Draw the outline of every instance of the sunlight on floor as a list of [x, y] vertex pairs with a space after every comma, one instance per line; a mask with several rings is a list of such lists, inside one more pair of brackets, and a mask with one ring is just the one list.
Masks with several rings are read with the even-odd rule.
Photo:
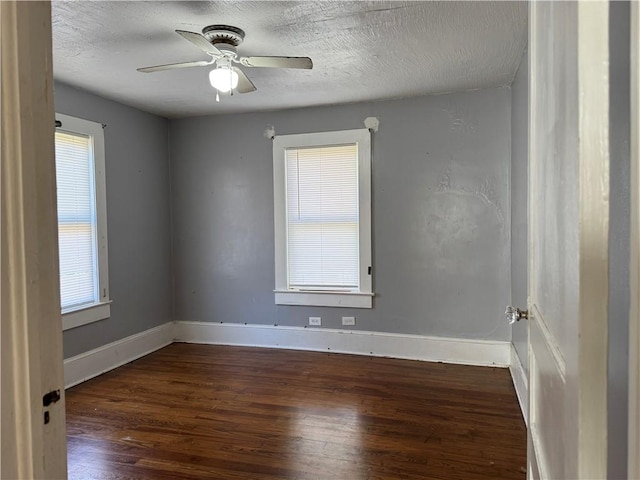
[[323, 465], [331, 465], [334, 470], [330, 473], [333, 478], [343, 478], [353, 480], [367, 479], [365, 468], [368, 463], [362, 461], [364, 432], [365, 427], [358, 406], [343, 407], [320, 406], [316, 407], [310, 406], [301, 411], [291, 422], [295, 442], [291, 449], [295, 454], [295, 461], [298, 465], [302, 464], [313, 465], [313, 471], [321, 470]]

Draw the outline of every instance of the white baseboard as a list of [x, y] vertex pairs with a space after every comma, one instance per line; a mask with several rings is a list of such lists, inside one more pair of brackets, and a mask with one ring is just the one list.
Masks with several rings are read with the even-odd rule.
[[[64, 360], [65, 388], [69, 388], [148, 354], [174, 342], [247, 346], [330, 352], [463, 364], [514, 368], [510, 342], [463, 339], [364, 331], [261, 325], [253, 325], [181, 321], [167, 323]], [[525, 383], [524, 389], [526, 393], [526, 378], [522, 372]], [[518, 386], [512, 369], [517, 392]]]
[[509, 368], [520, 406], [523, 417], [528, 427], [528, 379], [519, 357], [513, 344], [512, 343], [510, 348], [511, 352], [511, 360]]
[[175, 326], [172, 321], [159, 326], [122, 339], [95, 349], [64, 360], [64, 367], [65, 389], [73, 386], [139, 358], [172, 343], [174, 339], [174, 330]]
[[510, 342], [463, 339], [364, 331], [265, 325], [176, 321], [175, 337], [177, 342], [248, 346], [331, 352], [462, 364], [506, 367], [510, 365]]

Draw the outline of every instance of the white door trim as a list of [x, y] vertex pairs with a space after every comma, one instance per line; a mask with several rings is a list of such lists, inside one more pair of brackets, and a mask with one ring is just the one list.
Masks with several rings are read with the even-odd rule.
[[[1, 243], [1, 421], [2, 427], [0, 469], [0, 478], [66, 478], [65, 406], [63, 381], [62, 338], [59, 285], [54, 148], [54, 121], [50, 2], [0, 1], [1, 113], [0, 213], [2, 238]], [[62, 398], [45, 409], [43, 405], [43, 394], [58, 389]], [[44, 422], [44, 411], [49, 412], [49, 423]]]
[[607, 385], [608, 331], [608, 260], [609, 214], [609, 33], [608, 29], [609, 1], [595, 1], [578, 3], [578, 72], [579, 106], [579, 307], [578, 356], [578, 473], [580, 478], [607, 478]]
[[[607, 382], [609, 183], [609, 1], [588, 2], [530, 2], [530, 33], [530, 199], [529, 203], [530, 235], [529, 301], [530, 445], [529, 469], [532, 478], [607, 478]], [[537, 243], [557, 231], [542, 220], [540, 208], [553, 213], [554, 205], [536, 205], [536, 199], [544, 199], [544, 177], [537, 178], [539, 166], [543, 175], [548, 176], [566, 159], [575, 171], [565, 171], [566, 181], [557, 198], [567, 201], [563, 219], [562, 229], [556, 234], [560, 245], [564, 239], [571, 250], [564, 255], [575, 255], [557, 282], [564, 287], [565, 300], [538, 295], [536, 282], [544, 282], [556, 271], [553, 257], [547, 264], [550, 248], [543, 249]], [[564, 138], [576, 138], [578, 143], [565, 143]]]
[[636, 2], [631, 2], [631, 56], [630, 60], [631, 72], [630, 86], [631, 106], [631, 217], [630, 295], [629, 346], [629, 391], [628, 478], [640, 478], [640, 456], [636, 453], [640, 451], [640, 137], [639, 133], [640, 125], [640, 5]]

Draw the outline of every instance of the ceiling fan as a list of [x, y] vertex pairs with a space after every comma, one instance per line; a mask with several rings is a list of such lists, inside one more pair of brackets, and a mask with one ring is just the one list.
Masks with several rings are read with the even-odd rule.
[[[205, 60], [137, 68], [138, 72], [149, 73], [166, 70], [213, 65], [216, 67], [209, 74], [210, 83], [220, 93], [233, 93], [234, 88], [238, 93], [248, 93], [256, 90], [255, 86], [242, 70], [233, 64], [238, 64], [248, 67], [312, 69], [313, 65], [312, 60], [308, 57], [260, 56], [240, 57], [237, 53], [237, 48], [243, 41], [245, 34], [243, 30], [234, 26], [222, 25], [209, 25], [202, 30], [202, 34], [181, 30], [176, 30], [177, 33], [211, 57], [209, 60]], [[215, 98], [219, 101], [218, 92]]]

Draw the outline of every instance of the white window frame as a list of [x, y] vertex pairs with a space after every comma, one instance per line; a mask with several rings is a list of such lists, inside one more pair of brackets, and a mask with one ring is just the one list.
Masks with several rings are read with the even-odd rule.
[[110, 308], [111, 302], [109, 293], [108, 274], [107, 216], [106, 209], [105, 155], [103, 126], [99, 123], [94, 122], [62, 114], [56, 114], [56, 119], [61, 122], [62, 126], [56, 129], [61, 132], [85, 135], [91, 137], [93, 144], [93, 162], [95, 201], [97, 220], [96, 230], [97, 234], [98, 270], [98, 277], [100, 300], [96, 303], [62, 310], [62, 318], [63, 330], [67, 330], [111, 317], [110, 316]]
[[[372, 298], [374, 294], [372, 290], [371, 209], [371, 132], [367, 129], [350, 130], [275, 136], [273, 142], [275, 255], [275, 303], [282, 305], [296, 305], [361, 308], [372, 308]], [[316, 147], [350, 144], [358, 145], [358, 185], [359, 207], [359, 291], [329, 291], [289, 289], [288, 284], [286, 180], [285, 150], [289, 148]]]

